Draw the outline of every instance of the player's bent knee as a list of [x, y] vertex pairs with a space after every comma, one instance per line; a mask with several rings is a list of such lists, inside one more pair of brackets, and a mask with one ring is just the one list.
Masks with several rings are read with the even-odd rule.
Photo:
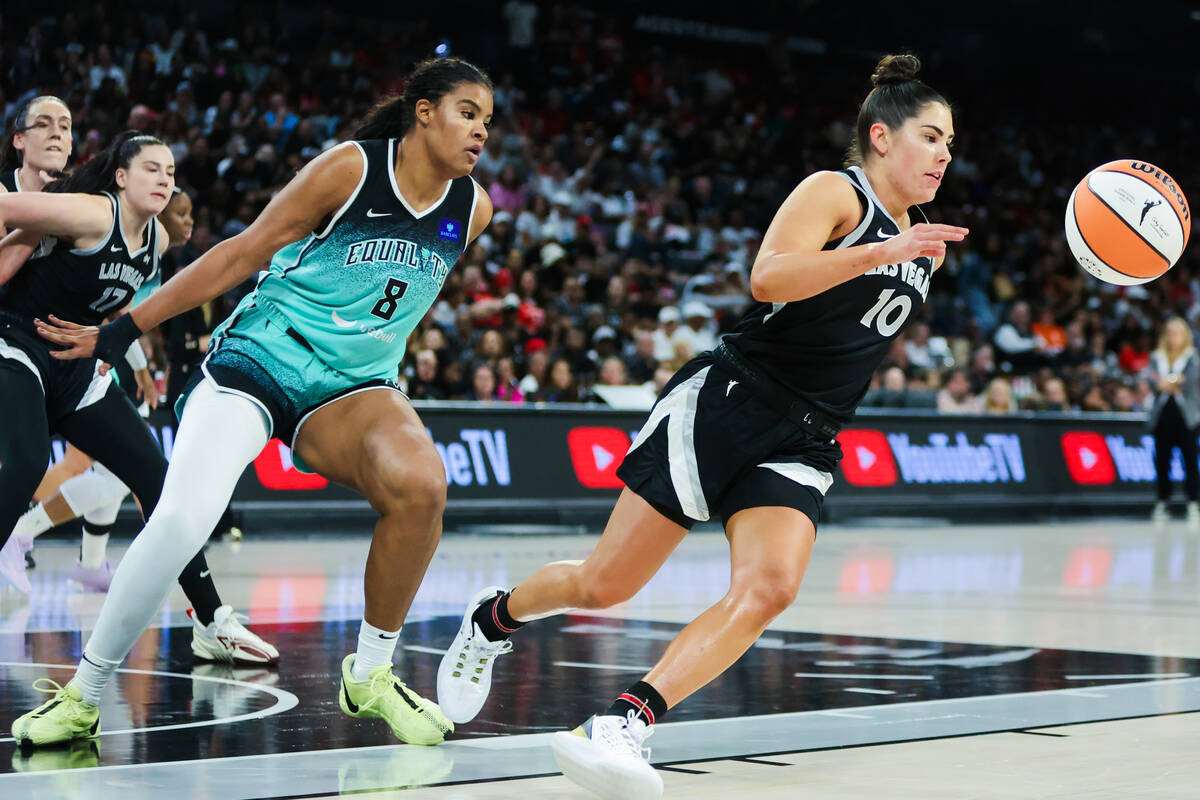
[[800, 583], [781, 576], [781, 578], [768, 578], [754, 585], [744, 587], [738, 591], [731, 593], [735, 607], [739, 612], [751, 615], [763, 622], [770, 622], [790, 607], [795, 600]]
[[402, 464], [396, 459], [389, 459], [370, 470], [364, 481], [363, 492], [373, 508], [382, 515], [401, 514], [415, 520], [433, 521], [441, 515], [445, 507], [446, 497], [446, 487], [444, 474], [439, 463], [436, 471], [416, 465]]

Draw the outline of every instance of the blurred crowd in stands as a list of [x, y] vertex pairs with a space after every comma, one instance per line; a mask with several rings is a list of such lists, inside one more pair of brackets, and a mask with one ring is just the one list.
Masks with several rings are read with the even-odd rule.
[[[631, 25], [632, 16], [597, 5], [504, 0], [471, 19], [457, 19], [451, 40], [431, 22], [241, 4], [239, 14], [211, 13], [181, 5], [69, 3], [51, 18], [6, 9], [0, 36], [0, 102], [9, 130], [16, 105], [32, 94], [55, 94], [66, 100], [74, 115], [74, 164], [86, 160], [123, 128], [158, 134], [176, 155], [178, 184], [194, 197], [195, 233], [178, 258], [183, 265], [242, 230], [305, 162], [351, 135], [366, 109], [397, 89], [410, 66], [439, 48], [480, 63], [495, 79], [495, 118], [475, 175], [496, 206], [492, 223], [447, 279], [442, 295], [411, 338], [399, 375], [413, 399], [564, 402], [597, 400], [599, 386], [660, 385], [692, 354], [710, 348], [751, 303], [748, 274], [773, 213], [799, 180], [812, 171], [840, 167], [877, 52], [825, 57], [799, 51], [781, 34], [753, 46], [651, 36]], [[935, 277], [924, 312], [895, 343], [863, 405], [1002, 414], [1020, 410], [1136, 411], [1147, 409], [1153, 389], [1143, 377], [1164, 319], [1174, 313], [1194, 323], [1200, 311], [1200, 266], [1194, 246], [1167, 276], [1145, 286], [1120, 289], [1097, 283], [1073, 264], [1062, 234], [1062, 212], [1071, 189], [1091, 166], [1131, 153], [1152, 161], [1162, 149], [1157, 133], [1128, 118], [1128, 128], [1026, 125], [1010, 109], [978, 109], [979, 94], [960, 94], [957, 145], [945, 185], [927, 211], [931, 218], [972, 228]], [[1196, 160], [1164, 165], [1184, 188], [1200, 191]], [[928, 58], [923, 77], [955, 100], [953, 77]], [[247, 284], [204, 310], [214, 327], [251, 286]], [[153, 357], [160, 370], [170, 369], [160, 346]]]

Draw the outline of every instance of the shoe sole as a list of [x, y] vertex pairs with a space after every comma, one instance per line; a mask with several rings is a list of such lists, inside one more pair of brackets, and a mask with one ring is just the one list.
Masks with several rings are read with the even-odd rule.
[[635, 766], [630, 769], [621, 764], [597, 759], [596, 748], [589, 739], [567, 732], [560, 731], [555, 734], [551, 743], [555, 761], [566, 778], [606, 800], [659, 800], [663, 792], [662, 780], [648, 763], [642, 768]]
[[224, 650], [217, 652], [210, 650], [207, 645], [192, 639], [192, 651], [195, 657], [202, 661], [214, 663], [250, 665], [255, 666], [270, 666], [278, 664], [279, 658], [259, 660], [228, 654]]
[[[396, 738], [407, 744], [425, 746], [433, 746], [444, 742], [446, 734], [437, 729], [432, 721], [427, 718], [426, 724], [435, 729], [431, 734], [428, 729], [419, 733], [404, 727], [403, 723], [394, 724], [373, 709], [355, 711], [351, 711], [347, 704], [347, 697], [344, 678], [339, 687], [339, 706], [344, 713], [350, 717], [362, 719], [373, 718], [382, 719], [388, 724]], [[449, 733], [453, 732], [452, 726]], [[421, 719], [419, 714], [416, 718]]]

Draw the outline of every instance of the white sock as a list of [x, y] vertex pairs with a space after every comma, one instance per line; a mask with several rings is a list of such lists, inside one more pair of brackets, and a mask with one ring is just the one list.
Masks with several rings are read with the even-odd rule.
[[86, 568], [98, 568], [103, 565], [106, 555], [106, 548], [109, 537], [109, 533], [99, 534], [90, 532], [85, 523], [81, 544], [81, 565]]
[[107, 683], [119, 665], [120, 661], [109, 660], [89, 653], [85, 650], [84, 656], [81, 660], [73, 681], [80, 690], [84, 700], [97, 705]]
[[361, 624], [355, 660], [352, 669], [352, 676], [354, 681], [366, 681], [372, 670], [383, 665], [391, 665], [394, 652], [400, 631], [386, 631], [372, 626], [364, 619]]
[[13, 535], [34, 538], [55, 526], [46, 513], [43, 506], [40, 502], [20, 517], [13, 530]]

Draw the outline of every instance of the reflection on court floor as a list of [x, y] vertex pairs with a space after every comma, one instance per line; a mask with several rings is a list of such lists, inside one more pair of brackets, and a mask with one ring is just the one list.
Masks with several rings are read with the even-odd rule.
[[[679, 776], [706, 772], [695, 763], [795, 763], [801, 753], [1001, 731], [1015, 731], [1200, 710], [1200, 635], [1192, 628], [1200, 545], [1190, 533], [1119, 526], [826, 530], [798, 603], [726, 674], [673, 711], [652, 740], [653, 762]], [[728, 567], [721, 538], [700, 533], [688, 539], [661, 575], [632, 603], [607, 615], [570, 615], [533, 624], [516, 635], [516, 651], [497, 662], [493, 695], [479, 716], [438, 748], [397, 746], [383, 722], [348, 719], [337, 707], [338, 664], [357, 638], [364, 539], [261, 540], [238, 551], [216, 543], [208, 555], [232, 600], [250, 611], [253, 626], [285, 654], [278, 671], [194, 663], [177, 600], [141, 639], [103, 700], [101, 738], [54, 750], [24, 751], [0, 737], [0, 795], [7, 797], [294, 798], [430, 786], [460, 786], [459, 797], [474, 797], [489, 781], [555, 774], [546, 737], [594, 713], [647, 670], [686, 621], [727, 587]], [[479, 584], [510, 584], [547, 559], [580, 557], [594, 540], [584, 537], [448, 537], [436, 558], [396, 651], [397, 670], [414, 689], [432, 696], [438, 659], [457, 628], [461, 598]], [[68, 680], [99, 598], [80, 594], [65, 584], [70, 547], [41, 546], [31, 600], [0, 596], [0, 726], [42, 699], [30, 686], [37, 677]]]

